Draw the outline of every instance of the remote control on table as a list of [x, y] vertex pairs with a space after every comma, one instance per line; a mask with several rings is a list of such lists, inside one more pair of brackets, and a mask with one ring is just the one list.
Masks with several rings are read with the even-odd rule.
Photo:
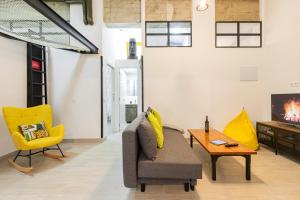
[[224, 147], [235, 147], [239, 145], [238, 143], [229, 143], [224, 145], [226, 146]]

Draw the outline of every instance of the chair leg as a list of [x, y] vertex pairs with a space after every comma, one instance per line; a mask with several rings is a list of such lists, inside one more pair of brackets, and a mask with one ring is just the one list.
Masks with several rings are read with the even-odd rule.
[[[31, 166], [31, 150], [30, 150], [28, 155], [20, 155], [22, 151], [23, 150], [19, 150], [15, 157], [13, 158], [15, 159], [8, 159], [9, 164], [17, 170], [24, 173], [29, 173], [31, 172], [33, 168]], [[29, 158], [29, 167], [24, 167], [16, 163], [16, 161], [19, 156], [21, 156]]]
[[29, 156], [28, 154], [29, 162], [29, 167], [31, 167], [32, 163], [31, 157], [32, 153], [31, 155], [31, 150], [29, 150]]
[[57, 143], [57, 146], [63, 158], [64, 156], [65, 158], [65, 156], [62, 151], [59, 145]]
[[22, 151], [23, 150], [19, 150], [17, 154], [13, 160], [15, 162]]

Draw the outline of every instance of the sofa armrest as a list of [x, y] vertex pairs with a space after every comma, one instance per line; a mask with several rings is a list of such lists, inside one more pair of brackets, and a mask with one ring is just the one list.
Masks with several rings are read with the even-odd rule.
[[130, 124], [125, 129], [122, 134], [122, 140], [123, 162], [123, 177], [124, 185], [129, 188], [136, 188], [138, 184], [138, 168], [137, 168], [140, 151], [137, 132], [137, 129], [140, 123], [143, 119], [146, 113], [142, 113]]
[[124, 185], [129, 188], [133, 188], [137, 187], [137, 178], [138, 180], [137, 173], [137, 165], [139, 153], [139, 150], [137, 144], [137, 137], [136, 137], [131, 133], [125, 130], [123, 133], [122, 137], [122, 141], [123, 161], [123, 175]]
[[163, 125], [164, 130], [165, 129], [169, 129], [178, 131], [182, 133], [182, 134], [186, 133], [183, 131], [185, 130], [181, 128], [174, 125], [167, 124]]

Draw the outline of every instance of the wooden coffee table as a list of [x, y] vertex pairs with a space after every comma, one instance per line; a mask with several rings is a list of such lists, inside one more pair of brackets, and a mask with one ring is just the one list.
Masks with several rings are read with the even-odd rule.
[[211, 156], [212, 168], [212, 180], [216, 181], [216, 163], [219, 157], [226, 156], [240, 156], [245, 157], [246, 161], [246, 178], [247, 180], [251, 180], [251, 155], [253, 154], [257, 154], [257, 152], [250, 149], [240, 144], [236, 147], [226, 147], [223, 145], [215, 145], [210, 142], [213, 140], [223, 140], [229, 143], [239, 143], [226, 136], [222, 133], [216, 130], [212, 129], [209, 133], [204, 133], [206, 132], [202, 129], [189, 129], [188, 131], [190, 134], [190, 144], [192, 149], [193, 147], [193, 139], [195, 138], [201, 145], [210, 155]]

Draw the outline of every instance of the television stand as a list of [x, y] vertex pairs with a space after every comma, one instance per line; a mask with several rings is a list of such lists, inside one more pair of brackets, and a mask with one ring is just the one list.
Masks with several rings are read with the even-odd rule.
[[300, 125], [288, 125], [286, 126], [290, 126], [294, 128], [300, 129]]
[[276, 155], [278, 154], [279, 146], [285, 149], [292, 149], [293, 154], [297, 154], [300, 150], [300, 128], [296, 128], [296, 127], [281, 123], [273, 121], [268, 121], [266, 122], [257, 122], [256, 127], [257, 135], [259, 143], [265, 144], [273, 149], [274, 149]]

